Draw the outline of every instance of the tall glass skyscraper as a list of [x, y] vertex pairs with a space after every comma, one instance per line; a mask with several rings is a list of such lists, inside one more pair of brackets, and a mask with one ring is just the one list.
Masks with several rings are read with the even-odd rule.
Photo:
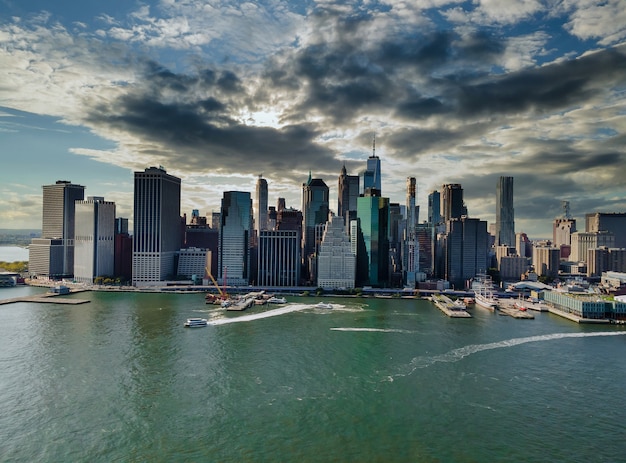
[[495, 227], [496, 229], [495, 246], [502, 245], [515, 246], [515, 230], [514, 219], [513, 196], [513, 177], [500, 176], [496, 190], [496, 222]]
[[175, 253], [181, 248], [182, 238], [182, 232], [180, 212], [181, 186], [181, 180], [174, 176], [170, 175], [161, 167], [151, 167], [142, 172], [134, 172], [133, 274], [132, 280], [134, 285], [140, 286], [162, 281], [175, 274]]
[[356, 283], [377, 286], [383, 286], [387, 284], [389, 277], [389, 199], [378, 196], [371, 196], [367, 195], [357, 198], [357, 215], [360, 232], [359, 236], [364, 242], [364, 255], [357, 256], [358, 266], [364, 265], [367, 269], [366, 275], [358, 271], [359, 277], [365, 279]]
[[375, 153], [375, 139], [373, 142], [373, 148], [372, 155], [367, 160], [367, 165], [366, 170], [363, 176], [364, 177], [363, 184], [363, 192], [366, 193], [370, 190], [376, 190], [379, 197], [382, 193], [381, 184], [381, 167], [380, 158]]
[[250, 235], [252, 228], [252, 200], [249, 192], [235, 191], [228, 191], [224, 193], [221, 205], [220, 250], [218, 269], [219, 267], [219, 277], [224, 285], [249, 285], [250, 271]]

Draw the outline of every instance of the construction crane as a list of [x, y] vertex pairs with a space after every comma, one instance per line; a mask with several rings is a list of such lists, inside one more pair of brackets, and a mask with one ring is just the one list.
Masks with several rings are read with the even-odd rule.
[[221, 299], [225, 300], [229, 297], [228, 296], [225, 291], [221, 289], [214, 277], [212, 275], [208, 268], [209, 267], [205, 267], [205, 270], [209, 278], [210, 278], [214, 285], [217, 289], [220, 295]]

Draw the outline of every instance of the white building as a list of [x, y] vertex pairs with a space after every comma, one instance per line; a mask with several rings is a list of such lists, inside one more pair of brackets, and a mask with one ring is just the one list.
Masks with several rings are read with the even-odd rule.
[[87, 200], [75, 201], [75, 219], [74, 262], [74, 279], [79, 282], [92, 283], [97, 276], [114, 277], [115, 212], [115, 202], [105, 201], [103, 197], [88, 197]]
[[196, 248], [187, 248], [179, 250], [179, 256], [177, 270], [177, 275], [182, 276], [180, 275], [190, 278], [194, 275], [200, 278], [204, 276], [206, 267], [210, 267], [210, 251], [206, 249]]
[[350, 239], [345, 230], [343, 217], [331, 215], [328, 222], [320, 245], [318, 257], [318, 272], [317, 287], [333, 289], [339, 288], [354, 288], [356, 275], [356, 256], [352, 251]]

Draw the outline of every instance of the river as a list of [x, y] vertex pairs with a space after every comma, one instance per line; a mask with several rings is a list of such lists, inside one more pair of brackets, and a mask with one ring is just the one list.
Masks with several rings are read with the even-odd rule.
[[[606, 462], [625, 461], [626, 409], [622, 394], [626, 387], [626, 329], [617, 325], [579, 325], [548, 313], [537, 313], [535, 320], [519, 320], [475, 308], [470, 319], [449, 319], [426, 300], [323, 298], [333, 304], [333, 310], [313, 308], [320, 298], [289, 298], [286, 306], [263, 306], [236, 313], [204, 304], [203, 294], [170, 294], [87, 292], [68, 296], [91, 301], [80, 305], [17, 303], [0, 306], [0, 461], [75, 462], [265, 462], [288, 461], [313, 462]], [[44, 292], [39, 287], [0, 288], [0, 299]], [[209, 318], [208, 328], [182, 328], [187, 317]]]

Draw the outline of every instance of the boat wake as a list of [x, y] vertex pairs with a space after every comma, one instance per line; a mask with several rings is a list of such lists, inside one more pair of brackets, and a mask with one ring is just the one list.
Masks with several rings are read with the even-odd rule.
[[311, 308], [311, 305], [301, 304], [291, 304], [286, 306], [264, 312], [230, 318], [223, 318], [211, 320], [208, 324], [213, 326], [252, 321], [286, 314]]
[[395, 376], [403, 376], [411, 374], [417, 369], [425, 368], [431, 366], [436, 363], [449, 363], [456, 362], [470, 355], [487, 350], [510, 347], [533, 342], [538, 342], [570, 338], [596, 337], [626, 335], [626, 331], [611, 331], [607, 332], [569, 333], [557, 333], [518, 338], [514, 338], [497, 342], [484, 344], [470, 345], [455, 349], [444, 354], [433, 356], [421, 356], [413, 358], [409, 365], [409, 371], [405, 374]]
[[339, 327], [335, 328], [329, 328], [333, 331], [356, 332], [374, 332], [397, 333], [409, 333], [407, 334], [415, 333], [415, 331], [406, 330], [400, 329], [393, 329], [371, 328], [354, 328], [346, 327], [344, 328]]

